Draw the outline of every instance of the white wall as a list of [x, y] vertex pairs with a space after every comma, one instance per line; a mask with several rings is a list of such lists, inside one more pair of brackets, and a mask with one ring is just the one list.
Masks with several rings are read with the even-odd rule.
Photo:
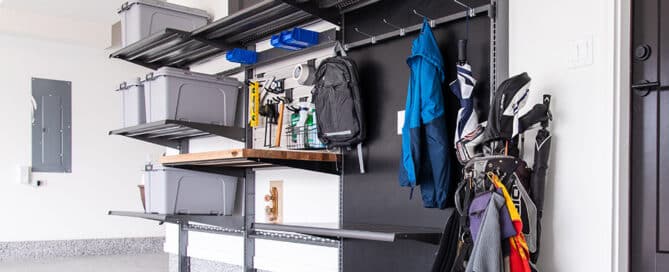
[[[539, 101], [541, 93], [553, 93], [552, 111], [554, 115], [553, 130], [553, 146], [543, 223], [544, 227], [540, 266], [542, 271], [612, 271], [612, 253], [613, 166], [614, 100], [614, 1], [608, 0], [581, 1], [577, 0], [511, 0], [510, 5], [510, 74], [527, 71], [533, 79], [532, 86], [535, 100]], [[593, 40], [593, 65], [569, 68], [570, 42], [589, 37]]]
[[[163, 236], [162, 228], [155, 223], [136, 219], [109, 216], [105, 214], [110, 209], [137, 211], [142, 210], [137, 185], [140, 181], [142, 167], [148, 154], [155, 158], [165, 150], [161, 147], [117, 136], [107, 136], [108, 131], [120, 127], [120, 101], [114, 90], [120, 82], [147, 73], [143, 68], [107, 58], [109, 53], [94, 47], [83, 46], [66, 39], [67, 43], [33, 37], [32, 33], [26, 35], [4, 34], [0, 30], [0, 80], [3, 97], [0, 101], [0, 113], [3, 123], [0, 138], [3, 148], [3, 154], [0, 158], [0, 212], [5, 219], [0, 226], [0, 241], [52, 240], [96, 238]], [[45, 186], [37, 188], [19, 184], [17, 180], [18, 165], [29, 165], [31, 137], [30, 112], [31, 77], [36, 77], [72, 81], [72, 174], [48, 174], [36, 173], [33, 178], [47, 181]]]
[[167, 2], [200, 9], [206, 10], [212, 18], [214, 20], [227, 16], [228, 12], [228, 1], [214, 0], [167, 0]]
[[[45, 39], [82, 45], [99, 48], [106, 48], [111, 42], [111, 26], [106, 24], [91, 22], [84, 22], [73, 18], [49, 16], [23, 10], [16, 10], [5, 8], [0, 6], [0, 33], [11, 34], [34, 37]], [[109, 12], [115, 12], [113, 9]]]

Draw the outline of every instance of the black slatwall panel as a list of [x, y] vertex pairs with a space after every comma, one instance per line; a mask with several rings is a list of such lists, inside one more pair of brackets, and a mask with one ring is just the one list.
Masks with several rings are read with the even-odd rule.
[[[410, 72], [405, 60], [411, 53], [411, 44], [418, 32], [400, 38], [381, 42], [375, 45], [350, 50], [349, 55], [358, 62], [368, 129], [368, 139], [364, 145], [367, 174], [359, 175], [356, 153], [352, 151], [346, 153], [343, 199], [343, 223], [369, 223], [435, 227], [442, 228], [451, 210], [426, 209], [422, 207], [419, 189], [409, 201], [409, 189], [400, 187], [398, 183], [398, 173], [401, 150], [401, 136], [397, 134], [397, 111], [404, 109]], [[436, 246], [413, 241], [390, 243], [346, 240], [344, 246], [343, 265], [344, 271], [429, 271], [436, 251]], [[370, 34], [381, 34], [394, 29], [382, 23], [384, 17], [396, 25], [407, 26], [420, 23], [421, 19], [411, 12], [412, 7], [433, 19], [462, 11], [461, 7], [450, 1], [399, 1], [388, 0], [345, 15], [345, 38], [348, 43], [366, 38], [353, 31], [354, 26]], [[469, 20], [469, 58], [475, 77], [479, 80], [475, 94], [478, 108], [486, 110], [489, 99], [490, 29], [490, 18], [484, 14]], [[434, 32], [441, 49], [446, 66], [447, 79], [444, 86], [451, 141], [459, 104], [448, 88], [447, 84], [456, 78], [455, 65], [457, 57], [457, 41], [465, 37], [466, 21], [462, 20], [435, 27]], [[454, 175], [459, 175], [459, 166], [453, 154]], [[488, 1], [465, 1], [477, 6], [484, 5]], [[455, 176], [449, 188], [454, 188], [457, 183]], [[484, 113], [479, 113], [482, 119], [488, 116]]]

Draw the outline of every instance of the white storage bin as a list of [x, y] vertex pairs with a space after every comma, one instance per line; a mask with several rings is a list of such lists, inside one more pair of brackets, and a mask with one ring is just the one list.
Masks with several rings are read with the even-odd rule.
[[232, 215], [235, 203], [238, 178], [229, 176], [158, 166], [147, 165], [145, 171], [145, 188], [146, 212], [164, 214], [203, 214]]
[[130, 127], [146, 123], [145, 113], [146, 115], [144, 88], [139, 78], [135, 79], [127, 82], [121, 83], [116, 91], [120, 94], [122, 111], [121, 112], [121, 128]]
[[186, 31], [191, 31], [207, 24], [210, 19], [207, 13], [203, 10], [186, 7], [157, 0], [135, 0], [124, 3], [118, 13], [121, 17], [122, 31], [122, 42], [123, 46], [129, 45], [155, 33], [168, 28]]
[[222, 125], [227, 126], [234, 126], [236, 113], [238, 92], [241, 85], [236, 79], [225, 77], [220, 77], [168, 67], [159, 68], [155, 73], [148, 74], [144, 83], [146, 102], [146, 116], [147, 122], [151, 122], [169, 119]]

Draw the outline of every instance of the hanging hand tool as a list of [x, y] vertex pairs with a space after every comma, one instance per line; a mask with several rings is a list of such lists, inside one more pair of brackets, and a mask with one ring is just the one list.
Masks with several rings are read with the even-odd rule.
[[284, 104], [285, 103], [281, 102], [279, 104], [279, 108], [278, 110], [279, 114], [277, 122], [277, 130], [275, 138], [275, 146], [278, 147], [280, 146], [281, 142], [282, 130], [283, 124]]
[[270, 93], [276, 94], [280, 94], [284, 93], [285, 89], [284, 88], [284, 79], [278, 80], [277, 81], [276, 77], [272, 77], [272, 79], [266, 82], [264, 89], [266, 91]]
[[259, 124], [259, 120], [260, 98], [260, 84], [257, 82], [248, 82], [249, 84], [249, 126], [253, 128], [257, 127]]

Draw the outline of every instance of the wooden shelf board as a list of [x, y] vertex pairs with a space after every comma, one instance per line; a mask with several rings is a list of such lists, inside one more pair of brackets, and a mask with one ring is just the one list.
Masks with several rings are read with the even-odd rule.
[[285, 160], [304, 161], [337, 162], [339, 155], [331, 152], [314, 152], [298, 151], [276, 150], [248, 149], [232, 149], [226, 150], [207, 152], [175, 155], [161, 157], [160, 162], [165, 165], [176, 164], [211, 165], [227, 165], [231, 166], [239, 164], [247, 165], [260, 164], [253, 159], [264, 159]]

